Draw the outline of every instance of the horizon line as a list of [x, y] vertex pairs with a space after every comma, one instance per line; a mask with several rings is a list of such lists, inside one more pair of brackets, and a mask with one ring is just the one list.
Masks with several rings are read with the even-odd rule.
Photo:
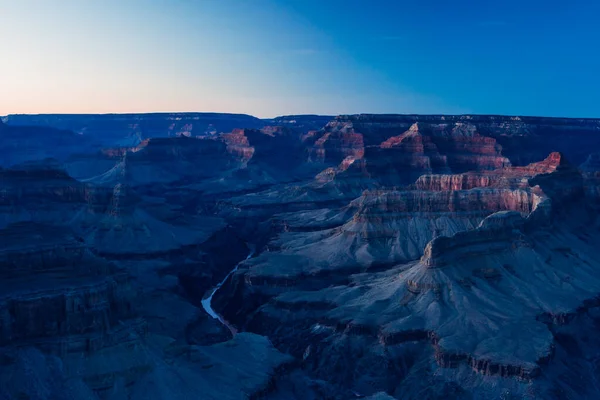
[[588, 120], [600, 120], [600, 116], [596, 117], [576, 117], [541, 115], [511, 114], [493, 114], [471, 113], [373, 113], [369, 112], [361, 113], [348, 113], [326, 114], [309, 113], [303, 114], [283, 114], [270, 117], [259, 117], [255, 115], [247, 113], [208, 111], [152, 111], [148, 112], [125, 112], [75, 113], [71, 112], [49, 113], [45, 112], [39, 113], [16, 113], [0, 114], [0, 119], [4, 120], [9, 117], [14, 116], [116, 116], [139, 115], [170, 115], [201, 114], [208, 115], [212, 114], [219, 115], [242, 116], [249, 117], [261, 120], [268, 120], [289, 117], [329, 117], [333, 118], [355, 116], [402, 116], [445, 117], [499, 117], [522, 118], [538, 118], [561, 119]]

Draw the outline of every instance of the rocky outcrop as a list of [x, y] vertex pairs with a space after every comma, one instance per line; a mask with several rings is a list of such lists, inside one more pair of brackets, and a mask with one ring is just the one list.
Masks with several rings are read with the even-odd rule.
[[[332, 287], [300, 290], [302, 278], [298, 278], [272, 302], [259, 308], [249, 326], [256, 330], [262, 325], [267, 332], [283, 324], [296, 324], [285, 333], [293, 336], [294, 329], [319, 341], [326, 337], [328, 343], [344, 342], [347, 335], [370, 337], [370, 346], [379, 341], [385, 346], [399, 346], [416, 340], [430, 342], [434, 349], [434, 358], [441, 368], [460, 368], [468, 365], [475, 373], [531, 380], [539, 377], [542, 367], [552, 360], [554, 349], [552, 333], [535, 318], [551, 309], [555, 312], [565, 307], [574, 311], [595, 295], [600, 283], [591, 278], [594, 263], [586, 249], [595, 244], [577, 239], [577, 234], [563, 232], [550, 235], [545, 231], [524, 234], [524, 221], [519, 213], [501, 212], [488, 217], [475, 231], [459, 233], [451, 237], [439, 237], [429, 244], [421, 261], [380, 272], [352, 276], [349, 284], [342, 281]], [[575, 257], [561, 255], [560, 244], [567, 236]], [[554, 277], [568, 275], [572, 286], [566, 287]], [[305, 317], [289, 318], [280, 305]], [[320, 350], [320, 358], [334, 351], [335, 345]], [[478, 309], [476, 316], [461, 312], [465, 307]], [[306, 339], [295, 338], [303, 343], [316, 343]], [[302, 318], [309, 324], [309, 328], [303, 327]], [[361, 357], [375, 357], [368, 353]]]
[[[519, 118], [484, 117], [398, 116], [359, 115], [338, 117], [321, 130], [308, 135], [305, 142], [312, 145], [312, 154], [321, 154], [315, 159], [339, 165], [346, 157], [365, 160], [362, 165], [355, 162], [353, 166], [362, 168], [376, 184], [391, 186], [402, 185], [413, 182], [422, 174], [457, 173], [473, 170], [491, 170], [511, 166], [511, 156], [515, 156], [515, 165], [525, 165], [543, 158], [550, 152], [560, 151], [576, 162], [582, 162], [579, 148], [566, 143], [567, 132], [576, 138], [589, 142], [590, 150], [600, 147], [600, 142], [595, 140], [598, 124], [597, 120], [579, 120], [527, 119], [527, 124]], [[336, 179], [344, 179], [348, 169], [339, 167], [338, 171], [332, 170], [331, 174], [339, 174]], [[540, 133], [547, 130], [563, 132], [554, 136], [542, 138]], [[520, 146], [526, 147], [531, 154], [526, 156], [516, 149]], [[503, 150], [503, 143], [510, 147], [510, 154]], [[584, 137], [586, 131], [591, 134]], [[329, 156], [324, 158], [325, 151]]]
[[142, 142], [133, 153], [128, 155], [132, 179], [140, 184], [170, 182], [185, 179], [189, 177], [202, 178], [214, 177], [236, 166], [234, 157], [231, 157], [227, 151], [225, 143], [211, 139], [200, 139], [181, 137], [179, 138], [155, 138]]
[[482, 221], [476, 235], [471, 232], [459, 232], [450, 237], [444, 236], [434, 238], [425, 248], [421, 263], [430, 268], [438, 268], [450, 264], [458, 262], [462, 259], [475, 258], [523, 246], [531, 246], [523, 234], [513, 232], [524, 227], [525, 221], [519, 212], [502, 211], [493, 214]]
[[47, 400], [74, 398], [95, 400], [107, 398], [119, 398], [161, 400], [166, 398], [179, 400], [197, 398], [215, 400], [225, 398], [259, 398], [269, 394], [274, 389], [274, 376], [282, 373], [291, 364], [291, 357], [277, 351], [266, 338], [243, 332], [227, 342], [211, 346], [189, 346], [161, 336], [148, 336], [142, 339], [125, 338], [119, 345], [99, 350], [84, 357], [66, 356], [61, 358], [41, 352], [35, 348], [0, 348], [3, 373], [0, 378], [0, 393], [7, 398], [33, 398]]
[[223, 134], [222, 137], [226, 144], [227, 142], [227, 150], [231, 153], [237, 158], [239, 158], [242, 163], [245, 164], [251, 159], [254, 153], [254, 148], [250, 146], [249, 141], [245, 134], [244, 130], [240, 129], [234, 129], [231, 133]]
[[[166, 311], [173, 315], [172, 310], [161, 310], [158, 303], [149, 311], [150, 297], [156, 296], [155, 288], [145, 286], [150, 275], [131, 271], [139, 281], [135, 283], [127, 270], [94, 255], [83, 242], [65, 228], [25, 222], [0, 230], [0, 274], [2, 285], [0, 292], [0, 361], [1, 365], [0, 394], [8, 398], [60, 399], [65, 398], [130, 398], [134, 399], [193, 398], [219, 399], [224, 395], [234, 398], [263, 395], [273, 390], [273, 375], [284, 370], [293, 360], [290, 356], [278, 352], [265, 337], [243, 333], [226, 342], [207, 346], [188, 345], [166, 335], [152, 321]], [[179, 302], [176, 315], [188, 312]]]
[[363, 114], [357, 115], [340, 116], [335, 119], [340, 123], [350, 123], [365, 126], [365, 134], [370, 127], [405, 130], [415, 123], [426, 125], [451, 126], [458, 124], [467, 124], [476, 127], [480, 135], [495, 139], [502, 148], [502, 154], [509, 159], [513, 165], [526, 165], [541, 159], [551, 152], [558, 151], [563, 152], [567, 158], [577, 165], [585, 161], [589, 153], [596, 151], [600, 145], [600, 137], [597, 133], [600, 129], [600, 123], [598, 119], [553, 118], [543, 117], [480, 115], [384, 115]]
[[[303, 276], [335, 271], [356, 270], [358, 265], [364, 268], [417, 259], [421, 256], [428, 242], [438, 236], [450, 236], [458, 232], [475, 229], [488, 215], [502, 211], [512, 211], [525, 215], [534, 213], [546, 219], [548, 201], [551, 196], [556, 206], [577, 197], [582, 189], [581, 178], [577, 179], [577, 170], [562, 161], [561, 157], [553, 154], [541, 163], [526, 167], [518, 167], [460, 175], [431, 175], [420, 178], [415, 185], [403, 190], [366, 190], [361, 196], [339, 211], [325, 209], [318, 212], [303, 212], [281, 214], [276, 218], [281, 228], [280, 235], [269, 244], [269, 248], [278, 249], [286, 258], [290, 266], [285, 274], [289, 277]], [[254, 260], [262, 266], [252, 268], [248, 275], [256, 280], [277, 281], [268, 268], [263, 273], [263, 265], [268, 265], [270, 254], [266, 254]]]
[[134, 190], [137, 175], [130, 171], [132, 162], [136, 168], [138, 160], [129, 156], [112, 169], [101, 175], [83, 182], [73, 179], [55, 163], [49, 162], [27, 164], [8, 169], [0, 170], [1, 181], [0, 186], [0, 228], [14, 222], [27, 221], [68, 226], [96, 251], [106, 256], [117, 258], [144, 258], [176, 252], [186, 248], [196, 248], [227, 225], [221, 218], [190, 215], [188, 219], [184, 218], [171, 208], [162, 201], [144, 202], [142, 196]]
[[31, 221], [54, 224], [68, 224], [72, 221], [74, 216], [83, 211], [92, 214], [100, 214], [108, 212], [113, 194], [112, 188], [92, 187], [74, 179], [67, 174], [60, 164], [52, 159], [22, 164], [6, 169], [0, 169], [0, 228], [4, 227], [13, 222], [26, 221]]
[[[476, 125], [462, 123], [450, 124], [426, 124], [418, 122], [406, 127], [402, 124], [370, 122], [363, 122], [359, 120], [343, 120], [338, 118], [327, 125], [323, 130], [312, 135], [310, 139], [313, 144], [312, 152], [317, 155], [317, 159], [322, 162], [328, 160], [332, 162], [351, 156], [355, 159], [365, 157], [372, 175], [380, 173], [379, 168], [395, 168], [399, 177], [398, 184], [408, 179], [414, 181], [419, 173], [436, 173], [448, 171], [461, 172], [469, 170], [478, 170], [495, 169], [510, 165], [510, 161], [501, 155], [501, 148], [493, 138], [478, 134]], [[328, 158], [324, 156], [325, 152], [329, 154]]]
[[227, 149], [237, 157], [244, 167], [254, 169], [263, 174], [271, 175], [276, 180], [286, 181], [294, 178], [307, 159], [306, 149], [301, 142], [298, 135], [288, 128], [273, 126], [266, 126], [261, 129], [236, 129], [231, 132], [219, 136], [219, 139], [227, 143]]
[[[314, 181], [294, 189], [297, 203], [302, 197], [316, 200], [320, 193], [326, 193], [327, 197], [350, 199], [360, 196], [362, 190], [386, 187], [401, 187], [414, 182], [423, 174], [457, 173], [472, 170], [478, 171], [489, 170], [510, 166], [509, 160], [501, 154], [501, 147], [497, 145], [496, 140], [479, 134], [474, 126], [466, 124], [446, 125], [431, 125], [416, 123], [406, 127], [402, 124], [391, 124], [375, 122], [349, 121], [338, 118], [319, 131], [310, 132], [302, 138], [309, 151], [309, 162], [326, 167], [316, 176]], [[278, 196], [287, 199], [289, 189], [279, 190]]]
[[[545, 160], [523, 167], [511, 167], [452, 175], [430, 175], [422, 177], [405, 190], [369, 190], [342, 211], [325, 210], [277, 215], [285, 230], [268, 245], [270, 250], [245, 263], [212, 303], [236, 326], [278, 338], [279, 346], [310, 363], [314, 373], [329, 376], [333, 372], [316, 358], [337, 359], [341, 347], [362, 342], [360, 360], [351, 361], [354, 369], [373, 361], [384, 351], [390, 352], [385, 363], [407, 365], [392, 356], [398, 346], [406, 347], [415, 342], [430, 343], [433, 354], [417, 356], [433, 359], [441, 369], [467, 369], [476, 375], [500, 376], [530, 381], [538, 379], [544, 367], [552, 360], [555, 346], [551, 331], [537, 319], [550, 310], [577, 309], [600, 290], [600, 281], [588, 280], [597, 263], [588, 252], [597, 240], [582, 231], [581, 223], [590, 215], [582, 216], [577, 204], [583, 192], [582, 175], [559, 153], [552, 153]], [[564, 275], [575, 286], [564, 287], [555, 277]], [[574, 250], [568, 250], [560, 245], [565, 239]], [[376, 377], [391, 385], [383, 373]], [[378, 344], [388, 350], [370, 350]], [[533, 277], [541, 273], [542, 285]], [[341, 373], [336, 378], [349, 385]], [[478, 310], [472, 317], [465, 309]], [[328, 220], [338, 222], [325, 229]], [[589, 226], [584, 232], [591, 232], [596, 228]], [[579, 221], [576, 229], [572, 218]]]
[[309, 154], [312, 160], [322, 163], [331, 164], [337, 164], [346, 157], [361, 158], [364, 153], [364, 146], [363, 135], [355, 130], [352, 124], [340, 124], [330, 121], [322, 131], [313, 133], [311, 131], [304, 139], [305, 144], [310, 148]]
[[125, 272], [92, 254], [81, 241], [72, 236], [65, 228], [20, 222], [0, 231], [2, 246], [0, 253], [0, 271], [4, 288], [0, 302], [0, 346], [22, 344], [38, 346], [48, 352], [58, 354], [93, 351], [118, 342], [130, 329], [143, 330], [143, 323], [135, 320], [135, 293]]
[[[245, 218], [243, 210], [251, 208], [250, 215], [256, 215], [258, 207], [268, 207], [273, 211], [270, 215], [295, 209], [311, 209], [324, 203], [347, 202], [360, 196], [364, 190], [405, 187], [421, 179], [416, 188], [426, 184], [423, 175], [453, 175], [455, 180], [451, 185], [460, 185], [464, 189], [486, 185], [515, 187], [516, 179], [536, 174], [534, 170], [526, 171], [508, 167], [513, 165], [544, 170], [546, 166], [536, 163], [552, 152], [559, 152], [576, 163], [582, 162], [589, 153], [600, 149], [597, 120], [486, 116], [355, 115], [337, 117], [321, 129], [304, 135], [303, 142], [307, 147], [311, 163], [323, 168], [313, 181], [273, 186], [264, 191], [232, 198], [232, 208]], [[495, 174], [477, 175], [484, 171], [500, 171]], [[472, 180], [488, 180], [486, 184]], [[584, 148], [573, 143], [584, 143]], [[261, 210], [262, 219], [267, 212]], [[286, 207], [276, 207], [281, 203]]]

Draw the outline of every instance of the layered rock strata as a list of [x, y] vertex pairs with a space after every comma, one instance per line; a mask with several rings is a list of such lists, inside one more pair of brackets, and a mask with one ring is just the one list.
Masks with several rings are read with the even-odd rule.
[[135, 320], [134, 302], [136, 295], [125, 271], [93, 255], [82, 242], [61, 227], [26, 223], [18, 223], [1, 230], [2, 246], [0, 257], [0, 269], [3, 285], [1, 311], [0, 345], [35, 345], [51, 353], [59, 354], [90, 351], [118, 342], [120, 337], [127, 334], [130, 329], [143, 330], [143, 323]]
[[[418, 359], [432, 358], [441, 369], [468, 369], [474, 374], [508, 377], [534, 382], [553, 358], [556, 344], [547, 321], [561, 321], [560, 315], [574, 313], [600, 293], [600, 282], [592, 276], [598, 262], [591, 253], [596, 239], [591, 236], [595, 226], [585, 226], [583, 221], [590, 216], [580, 204], [584, 191], [581, 175], [557, 152], [542, 161], [528, 166], [454, 175], [425, 175], [406, 191], [369, 191], [350, 206], [357, 211], [347, 222], [336, 228], [306, 231], [302, 227], [306, 219], [297, 214], [281, 215], [280, 220], [290, 219], [284, 232], [271, 243], [273, 249], [245, 263], [216, 302], [227, 318], [242, 327], [274, 337], [277, 345], [304, 359], [306, 368], [321, 376], [334, 374], [342, 385], [351, 385], [351, 376], [334, 372], [322, 358], [342, 362], [342, 347], [361, 348], [364, 353], [350, 363], [355, 373], [381, 357], [389, 365], [404, 364], [403, 377], [422, 367]], [[406, 389], [390, 381], [387, 373], [371, 371], [355, 383], [355, 389], [364, 391], [365, 379], [376, 382], [375, 388], [400, 393]], [[414, 342], [430, 343], [430, 350], [420, 349], [409, 364], [405, 358]], [[341, 216], [330, 211], [319, 215], [334, 219]], [[469, 392], [478, 388], [464, 387]], [[318, 216], [317, 211], [305, 215]]]

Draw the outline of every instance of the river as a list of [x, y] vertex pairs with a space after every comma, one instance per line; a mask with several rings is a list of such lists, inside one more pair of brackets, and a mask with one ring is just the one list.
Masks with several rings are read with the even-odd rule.
[[[215, 319], [219, 320], [219, 322], [225, 326], [230, 330], [234, 336], [237, 332], [236, 328], [232, 326], [220, 315], [213, 309], [211, 304], [214, 295], [221, 287], [232, 274], [237, 271], [239, 267], [239, 262], [225, 277], [221, 282], [217, 284], [213, 290], [211, 291], [210, 295], [201, 301], [202, 306], [208, 315]], [[254, 255], [253, 249], [246, 258], [246, 260], [250, 258]]]

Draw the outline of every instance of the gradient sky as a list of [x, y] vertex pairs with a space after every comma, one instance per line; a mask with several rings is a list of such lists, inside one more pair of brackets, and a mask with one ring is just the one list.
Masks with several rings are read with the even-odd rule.
[[89, 113], [179, 111], [207, 111], [249, 113], [263, 118], [286, 114], [395, 113], [462, 113], [600, 117], [600, 0], [494, 0], [392, 0], [0, 0], [0, 115], [12, 113]]

